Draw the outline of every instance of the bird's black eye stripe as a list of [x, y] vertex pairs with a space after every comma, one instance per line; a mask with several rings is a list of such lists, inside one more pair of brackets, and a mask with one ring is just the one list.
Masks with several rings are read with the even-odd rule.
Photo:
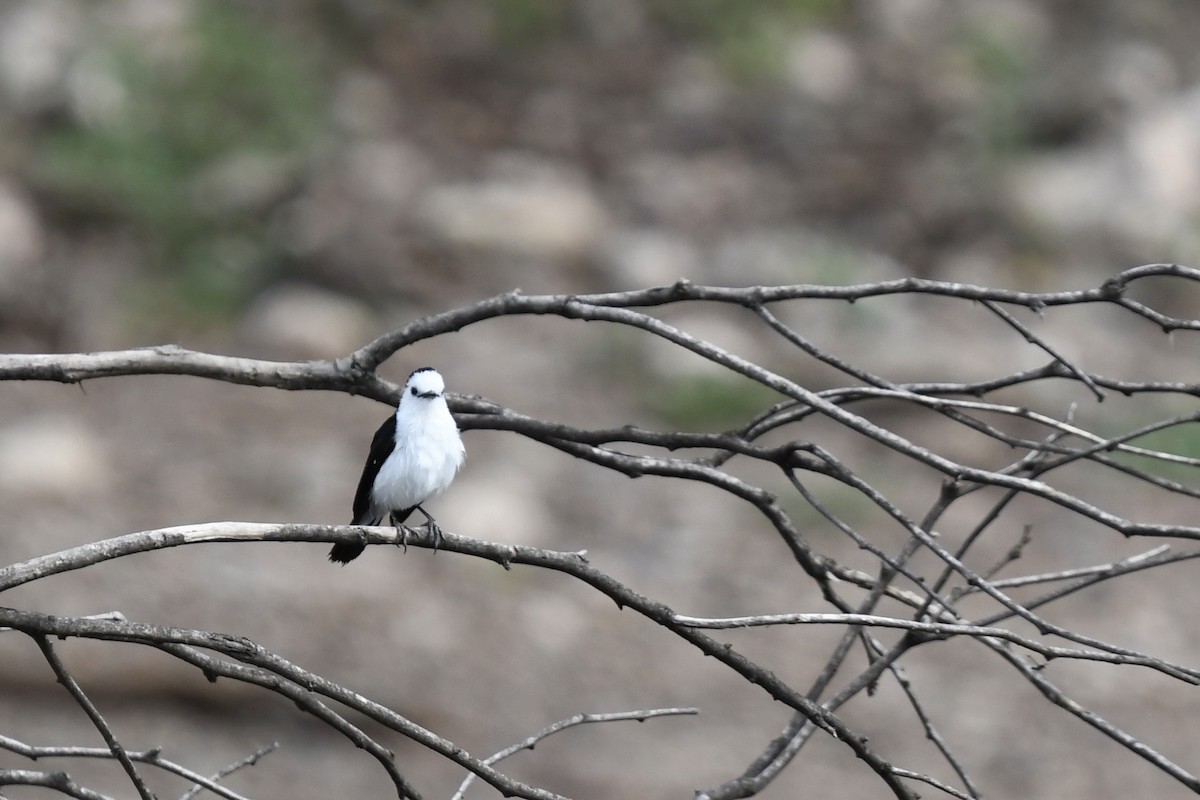
[[414, 386], [412, 387], [411, 387], [410, 391], [413, 396], [417, 396], [418, 395], [418, 391], [416, 387]]

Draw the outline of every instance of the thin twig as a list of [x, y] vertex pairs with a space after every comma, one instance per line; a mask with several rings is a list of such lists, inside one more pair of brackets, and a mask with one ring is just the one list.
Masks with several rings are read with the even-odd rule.
[[59, 683], [63, 685], [91, 720], [110, 750], [126, 772], [142, 800], [156, 800], [128, 755], [99, 711], [70, 674], [45, 635], [33, 634], [34, 639], [54, 672]]
[[1052, 683], [1037, 669], [1029, 665], [1021, 658], [1009, 652], [1003, 647], [995, 647], [994, 650], [1040, 691], [1047, 700], [1063, 709], [1152, 764], [1158, 769], [1182, 783], [1194, 792], [1200, 792], [1200, 779], [1190, 773], [1141, 741], [1109, 722], [1099, 715], [1085, 708], [1065, 694], [1061, 689]]
[[[592, 566], [576, 554], [566, 554], [526, 547], [493, 544], [443, 532], [440, 550], [477, 556], [505, 565], [520, 563], [564, 572], [602, 592], [623, 607], [631, 608], [767, 691], [771, 696], [806, 715], [862, 759], [899, 798], [911, 798], [911, 791], [890, 774], [890, 766], [837, 717], [806, 698], [772, 672], [761, 667], [731, 647], [674, 621], [670, 608], [646, 598]], [[0, 608], [0, 623], [36, 632], [160, 643], [167, 642], [210, 647], [257, 666], [265, 667], [365, 712], [391, 720], [396, 716], [386, 709], [287, 662], [246, 639], [147, 625], [97, 620], [86, 621], [49, 617]], [[305, 541], [333, 541], [358, 535], [394, 544], [402, 534], [391, 528], [292, 525], [257, 528], [257, 536], [277, 540], [286, 534]], [[450, 743], [401, 719], [401, 731], [512, 793], [513, 783]], [[179, 531], [169, 537], [136, 535], [109, 540], [105, 552], [115, 549], [125, 552], [136, 551], [135, 541], [144, 549], [212, 540], [213, 531], [198, 527], [182, 537]], [[423, 529], [413, 529], [408, 544], [434, 547], [434, 535]], [[554, 794], [522, 786], [523, 797], [550, 798]], [[74, 548], [86, 562], [97, 557], [86, 548]], [[62, 559], [54, 559], [46, 569], [66, 570]]]
[[1072, 649], [1047, 645], [1020, 635], [1004, 628], [980, 626], [968, 623], [959, 624], [913, 620], [872, 615], [834, 613], [784, 613], [725, 618], [701, 618], [675, 614], [675, 619], [679, 624], [700, 629], [727, 629], [782, 625], [828, 624], [891, 628], [915, 632], [937, 637], [964, 636], [1004, 640], [1048, 658], [1064, 658], [1148, 667], [1190, 684], [1200, 685], [1200, 670], [1170, 664], [1154, 657], [1130, 653]]
[[253, 766], [264, 757], [279, 748], [279, 742], [275, 741], [265, 746], [245, 757], [224, 767], [203, 782], [198, 781], [181, 796], [179, 800], [189, 800], [205, 789], [218, 791], [212, 787], [225, 788], [219, 786], [218, 782], [244, 767]]
[[[949, 744], [937, 729], [923, 704], [918, 697], [905, 670], [894, 663], [889, 666], [889, 670], [902, 690], [921, 723], [927, 739], [933, 743], [967, 790], [969, 800], [979, 800], [981, 793], [965, 768], [951, 750]], [[923, 775], [913, 773], [906, 776], [918, 780], [923, 780], [957, 797], [965, 797], [954, 788]]]
[[907, 770], [897, 768], [896, 773], [898, 776], [925, 783], [960, 800], [976, 800], [980, 796], [975, 793], [969, 795], [942, 781], [936, 779], [928, 775]]
[[[210, 779], [163, 757], [158, 749], [141, 751], [125, 751], [131, 761], [151, 765], [178, 775], [194, 783], [202, 789], [206, 789], [230, 800], [248, 800], [241, 795], [215, 782], [229, 773], [223, 771], [215, 778]], [[86, 758], [115, 759], [115, 754], [107, 748], [67, 746], [33, 746], [0, 734], [0, 749], [8, 750], [31, 759], [54, 758]], [[257, 752], [251, 757], [256, 760], [277, 747], [276, 743]]]
[[[276, 671], [217, 658], [189, 645], [161, 642], [152, 644], [160, 650], [197, 667], [210, 679], [220, 676], [269, 689], [289, 698], [300, 708], [321, 720], [378, 761], [393, 782], [400, 800], [421, 800], [421, 796], [396, 767], [394, 754], [318, 699], [316, 695], [296, 681], [279, 674], [284, 669]], [[393, 712], [376, 713], [372, 715], [385, 726], [402, 733], [411, 733], [414, 725]], [[512, 795], [526, 796], [523, 784], [515, 783], [509, 790]], [[347, 702], [349, 706], [359, 710], [353, 702]]]
[[[1074, 579], [1079, 577], [1099, 575], [1111, 576], [1126, 568], [1152, 561], [1170, 552], [1170, 546], [1164, 544], [1111, 563], [1069, 569], [1046, 573], [1027, 575], [992, 581], [992, 585], [998, 588], [1005, 588]], [[1192, 551], [1191, 557], [1200, 556], [1200, 551]], [[1158, 560], [1154, 563], [1164, 563]]]
[[[656, 431], [636, 426], [588, 430], [532, 418], [477, 397], [450, 397], [461, 427], [507, 430], [630, 478], [651, 475], [699, 482], [752, 505], [772, 527], [836, 613], [826, 617], [847, 629], [806, 696], [760, 664], [682, 624], [683, 618], [588, 564], [584, 554], [511, 547], [447, 535], [449, 549], [503, 565], [524, 564], [566, 572], [688, 642], [797, 711], [739, 780], [719, 788], [714, 796], [742, 798], [765, 788], [818, 728], [836, 735], [900, 797], [912, 796], [904, 780], [921, 780], [957, 797], [967, 796], [924, 774], [890, 765], [834, 715], [842, 703], [871, 686], [914, 646], [964, 634], [1010, 660], [1017, 645], [1048, 658], [1072, 658], [1152, 668], [1191, 683], [1200, 673], [1054, 625], [1033, 610], [1102, 581], [1200, 555], [1154, 550], [1109, 564], [999, 580], [992, 579], [1020, 553], [1020, 545], [991, 567], [973, 568], [974, 546], [1016, 499], [1038, 498], [1125, 535], [1200, 539], [1200, 526], [1153, 524], [1099, 506], [1051, 482], [1068, 465], [1095, 465], [1183, 497], [1200, 498], [1200, 489], [1123, 462], [1126, 454], [1189, 467], [1200, 467], [1200, 459], [1133, 445], [1140, 436], [1200, 420], [1196, 413], [1162, 419], [1112, 438], [1030, 408], [992, 402], [992, 393], [1062, 379], [1084, 386], [1098, 399], [1108, 391], [1129, 396], [1156, 393], [1200, 397], [1200, 383], [1124, 380], [1084, 371], [1007, 310], [1100, 303], [1169, 330], [1200, 330], [1200, 319], [1177, 319], [1126, 296], [1130, 284], [1155, 277], [1200, 284], [1200, 270], [1165, 263], [1129, 268], [1096, 288], [1059, 292], [1023, 292], [911, 278], [852, 286], [711, 287], [682, 282], [652, 289], [573, 296], [505, 294], [415, 321], [335, 360], [279, 363], [196, 352], [173, 346], [90, 354], [0, 355], [0, 380], [82, 381], [115, 375], [156, 374], [190, 375], [246, 385], [345, 392], [394, 404], [398, 388], [378, 376], [376, 369], [405, 346], [503, 316], [548, 315], [570, 320], [604, 321], [648, 334], [777, 392], [781, 399], [733, 430], [719, 433]], [[922, 295], [977, 301], [1054, 360], [1041, 367], [971, 382], [892, 383], [811, 342], [767, 308], [794, 300], [850, 302], [865, 298]], [[422, 743], [490, 782], [502, 793], [549, 799], [553, 794], [519, 784], [411, 722], [240, 637], [142, 625], [123, 619], [44, 618], [0, 609], [0, 617], [36, 637], [61, 634], [128, 641], [157, 647], [206, 671], [270, 688], [292, 699], [382, 762], [402, 797], [417, 797], [396, 770], [392, 754], [321, 701], [329, 698]], [[873, 533], [842, 521], [813, 496], [811, 505], [878, 561], [878, 576], [842, 566], [819, 549], [823, 542], [799, 527], [769, 490], [721, 467], [734, 458], [771, 464], [784, 471], [805, 497], [804, 472], [833, 477], [888, 515], [906, 537], [896, 556]], [[136, 552], [207, 541], [394, 542], [393, 530], [344, 526], [249, 526], [225, 523], [142, 532], [0, 568], [0, 590]], [[740, 305], [801, 351], [864, 385], [815, 390], [658, 319], [650, 309], [682, 303]], [[944, 491], [921, 521], [830, 454], [839, 449], [797, 439], [790, 428], [814, 419], [842, 430], [941, 475]], [[954, 434], [975, 435], [1028, 452], [999, 469], [954, 460], [879, 423], [870, 411], [882, 404], [929, 410], [951, 421]], [[1000, 493], [956, 550], [932, 535], [943, 512], [965, 496], [997, 488]], [[1095, 717], [1080, 717], [1176, 778], [1191, 777], [1137, 740]], [[832, 698], [816, 705], [859, 638], [867, 648], [868, 665]], [[973, 623], [960, 618], [954, 604], [967, 594], [984, 594], [1001, 607]], [[1077, 647], [1055, 647], [997, 626], [1014, 616]], [[907, 561], [920, 548], [944, 562], [940, 577], [927, 583]], [[1065, 583], [1032, 600], [1017, 603], [1004, 590], [1043, 583]], [[913, 610], [912, 619], [895, 619], [874, 612], [885, 598]], [[903, 629], [900, 640], [885, 650], [871, 627]], [[1029, 679], [1049, 698], [1076, 714], [1072, 703], [1037, 683], [1041, 673], [1030, 666]], [[1042, 430], [1041, 441], [1007, 428]], [[867, 600], [854, 602], [853, 586], [868, 590]], [[944, 583], [957, 575], [964, 582], [946, 593]], [[409, 534], [412, 541], [428, 545], [419, 529]], [[912, 581], [917, 590], [895, 585], [898, 577]], [[865, 619], [894, 621], [867, 625]]]
[[61, 771], [51, 772], [28, 770], [6, 769], [0, 768], [0, 786], [13, 785], [21, 785], [34, 786], [53, 789], [64, 795], [82, 800], [114, 800], [110, 796], [88, 789], [78, 784], [65, 772]]
[[[511, 745], [484, 759], [484, 763], [492, 765], [522, 750], [531, 750], [541, 741], [551, 735], [568, 728], [584, 724], [618, 721], [634, 721], [643, 722], [648, 719], [661, 716], [694, 715], [700, 713], [698, 708], [662, 708], [636, 711], [597, 713], [580, 713], [547, 726], [518, 743]], [[477, 776], [469, 772], [450, 800], [461, 800]]]
[[1019, 332], [1027, 341], [1043, 350], [1067, 369], [1087, 387], [1099, 401], [1103, 401], [1105, 396], [1085, 372], [1076, 367], [1054, 348], [1035, 334], [1026, 326], [994, 301], [990, 300], [983, 300], [981, 304], [996, 315], [1007, 324]]
[[1133, 660], [1128, 663], [1136, 663], [1163, 671], [1175, 677], [1194, 676], [1200, 672], [1167, 662], [1161, 659], [1078, 633], [1044, 619], [1006, 595], [940, 545], [929, 533], [913, 522], [897, 507], [869, 484], [822, 448], [809, 444], [807, 448], [838, 469], [840, 479], [858, 490], [900, 524], [914, 537], [973, 586], [1003, 606], [1014, 615], [1034, 625], [1042, 635], [1053, 634], [1079, 644]]

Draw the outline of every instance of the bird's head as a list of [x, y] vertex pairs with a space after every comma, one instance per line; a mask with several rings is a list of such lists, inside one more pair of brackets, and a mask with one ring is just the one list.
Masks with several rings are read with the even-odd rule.
[[445, 386], [443, 378], [437, 371], [430, 367], [423, 367], [411, 373], [405, 385], [403, 400], [433, 400], [443, 396]]

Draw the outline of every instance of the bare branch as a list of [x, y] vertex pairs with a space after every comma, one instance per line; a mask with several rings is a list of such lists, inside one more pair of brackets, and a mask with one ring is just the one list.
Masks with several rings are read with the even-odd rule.
[[[318, 699], [313, 692], [273, 670], [230, 662], [204, 653], [195, 647], [172, 643], [158, 643], [153, 645], [162, 651], [199, 668], [211, 681], [220, 676], [266, 688], [287, 697], [300, 708], [321, 720], [378, 761], [393, 782], [399, 799], [421, 800], [421, 796], [398, 770], [393, 753]], [[399, 731], [390, 721], [404, 727], [415, 726], [396, 714], [382, 723]]]
[[[223, 770], [215, 778], [207, 778], [163, 757], [158, 749], [139, 751], [125, 751], [131, 761], [151, 765], [173, 773], [193, 782], [197, 787], [191, 792], [193, 796], [201, 790], [206, 789], [230, 800], [249, 800], [216, 782], [242, 766], [252, 765], [279, 746], [276, 742]], [[0, 734], [0, 749], [5, 749], [34, 760], [45, 758], [84, 758], [115, 759], [115, 754], [107, 748], [63, 746], [33, 746]]]
[[[910, 791], [889, 772], [891, 768], [837, 718], [737, 651], [674, 621], [670, 608], [646, 598], [585, 562], [579, 555], [519, 546], [493, 544], [443, 532], [440, 549], [484, 558], [503, 565], [525, 564], [567, 573], [610, 597], [621, 607], [629, 607], [683, 639], [806, 716], [849, 747], [900, 797], [910, 797]], [[245, 638], [106, 620], [72, 620], [69, 626], [61, 619], [0, 608], [0, 623], [32, 633], [189, 645], [214, 649], [257, 666], [280, 670], [304, 685], [320, 686], [322, 693], [374, 716], [386, 718], [398, 731], [516, 794], [515, 784], [450, 743], [368, 700], [288, 664]], [[399, 543], [401, 533], [391, 528], [344, 526], [216, 523], [136, 533], [38, 558], [0, 570], [0, 591], [48, 575], [60, 573], [130, 553], [210, 541], [335, 541], [365, 538], [368, 543]], [[435, 538], [424, 528], [408, 530], [408, 544], [433, 548]], [[525, 786], [520, 793], [530, 798], [551, 797]]]
[[[522, 750], [531, 750], [541, 741], [549, 736], [568, 728], [584, 724], [619, 721], [634, 721], [643, 722], [647, 719], [664, 716], [693, 715], [700, 713], [698, 708], [662, 708], [636, 711], [600, 713], [582, 713], [551, 724], [519, 742], [503, 749], [483, 760], [489, 765], [494, 764]], [[462, 800], [466, 791], [475, 780], [475, 774], [468, 774], [450, 800]]]
[[1070, 362], [1054, 348], [1041, 338], [1037, 336], [1027, 327], [994, 301], [984, 300], [981, 304], [1022, 335], [1026, 340], [1043, 350], [1065, 368], [1082, 383], [1089, 388], [1098, 401], [1103, 401], [1105, 397], [1088, 375]]
[[[559, 795], [529, 786], [498, 773], [457, 746], [359, 694], [299, 667], [245, 638], [203, 631], [156, 626], [139, 623], [51, 616], [0, 607], [0, 618], [13, 627], [33, 636], [77, 637], [137, 643], [156, 647], [200, 667], [208, 675], [224, 675], [260, 685], [283, 694], [298, 703], [307, 704], [305, 710], [319, 710], [307, 696], [313, 692], [331, 698], [424, 745], [474, 772], [503, 792], [535, 800], [562, 800]], [[245, 663], [229, 663], [198, 652], [197, 648], [212, 650]], [[401, 796], [413, 794], [405, 789]]]
[[928, 775], [897, 768], [895, 771], [897, 776], [925, 783], [960, 800], [975, 800], [980, 796], [976, 793], [966, 794], [946, 783], [938, 780]]
[[193, 786], [181, 796], [179, 800], [189, 800], [205, 789], [223, 795], [224, 788], [217, 783], [242, 768], [256, 765], [259, 760], [278, 749], [280, 743], [272, 742], [247, 756], [221, 769], [211, 777], [203, 781], [195, 781]]
[[126, 752], [99, 711], [68, 672], [49, 641], [45, 635], [32, 634], [34, 639], [53, 670], [58, 680], [67, 690], [92, 721], [113, 754], [129, 777], [142, 800], [156, 800]]
[[0, 768], [0, 786], [13, 785], [35, 786], [53, 789], [67, 796], [83, 800], [113, 800], [113, 798], [86, 788], [74, 782], [72, 778], [65, 772], [50, 772], [26, 770], [6, 769]]
[[[127, 375], [179, 375], [287, 390], [325, 390], [396, 402], [398, 389], [376, 373], [391, 356], [415, 343], [498, 318], [530, 315], [610, 323], [657, 339], [777, 393], [774, 402], [725, 431], [663, 431], [635, 425], [589, 429], [538, 419], [473, 395], [450, 398], [460, 428], [507, 431], [619, 474], [688, 480], [749, 504], [785, 544], [796, 564], [834, 612], [702, 618], [683, 616], [589, 564], [585, 554], [503, 545], [446, 533], [442, 549], [471, 557], [562, 572], [644, 617], [794, 710], [793, 717], [736, 778], [697, 796], [710, 799], [752, 796], [768, 787], [819, 729], [850, 748], [896, 797], [913, 797], [913, 780], [960, 799], [982, 794], [906, 678], [900, 659], [915, 647], [964, 636], [1013, 665], [1043, 696], [1195, 791], [1192, 774], [1063, 694], [1015, 648], [1045, 658], [1149, 668], [1188, 684], [1200, 683], [1200, 670], [1085, 635], [1041, 608], [1104, 581], [1200, 556], [1200, 551], [1170, 552], [1164, 543], [1135, 555], [999, 579], [1045, 528], [1042, 519], [998, 530], [1031, 499], [1128, 537], [1200, 539], [1200, 525], [1152, 522], [1119, 496], [1078, 492], [1079, 474], [1095, 467], [1104, 477], [1170, 493], [1172, 504], [1200, 498], [1192, 477], [1200, 457], [1146, 447], [1140, 438], [1196, 423], [1200, 415], [1177, 404], [1131, 431], [1120, 418], [1098, 425], [1021, 403], [1050, 382], [1064, 381], [1087, 390], [1096, 401], [1116, 395], [1173, 401], [1200, 397], [1200, 384], [1103, 375], [1040, 334], [1019, 313], [1094, 303], [1166, 331], [1200, 330], [1200, 319], [1177, 319], [1129, 296], [1130, 286], [1154, 278], [1200, 285], [1200, 270], [1171, 264], [1150, 264], [1126, 270], [1095, 288], [1058, 292], [1025, 292], [911, 278], [850, 286], [712, 287], [682, 282], [644, 290], [577, 295], [503, 294], [412, 322], [334, 360], [279, 362], [197, 352], [173, 345], [109, 352], [42, 355], [0, 354], [0, 379], [72, 382]], [[400, 799], [421, 797], [398, 770], [392, 752], [343, 714], [348, 709], [469, 771], [458, 796], [479, 776], [503, 793], [539, 800], [557, 800], [557, 795], [497, 773], [493, 764], [567, 726], [628, 716], [582, 715], [561, 721], [484, 760], [373, 701], [307, 670], [241, 636], [132, 622], [119, 614], [71, 619], [0, 608], [0, 622], [35, 638], [54, 667], [50, 636], [71, 636], [142, 644], [204, 671], [281, 694], [368, 754], [387, 772]], [[813, 341], [781, 311], [783, 304], [918, 296], [976, 303], [1003, 323], [1002, 335], [1051, 358], [1045, 365], [971, 381], [894, 382]], [[198, 543], [267, 541], [397, 543], [401, 536], [389, 527], [225, 523], [147, 530], [0, 567], [0, 591], [136, 553]], [[925, 733], [957, 776], [958, 789], [924, 771], [894, 767], [837, 716], [841, 706], [891, 672], [900, 683]], [[778, 372], [656, 317], [659, 307], [724, 305], [795, 355], [835, 371], [850, 384], [814, 390], [794, 379], [793, 364]], [[832, 624], [844, 630], [806, 692], [703, 631], [782, 624]], [[899, 494], [848, 466], [879, 452], [909, 464], [936, 496], [923, 514], [910, 508], [914, 493]], [[201, 786], [235, 800], [241, 796], [164, 759], [154, 750], [125, 753], [108, 729], [109, 748], [59, 748], [60, 757], [118, 757], [145, 798], [134, 762], [172, 771]], [[934, 420], [937, 434], [984, 439], [987, 456], [921, 445], [925, 430], [891, 425], [881, 407], [915, 421]], [[788, 513], [797, 496], [815, 511], [815, 528], [848, 536], [868, 566], [840, 564], [842, 540], [832, 544]], [[827, 477], [869, 504], [870, 519], [851, 516], [817, 492]], [[76, 797], [99, 797], [63, 774], [10, 771], [0, 771]], [[866, 660], [831, 697], [828, 688], [862, 653]], [[1018, 602], [1008, 590], [1045, 585], [1045, 594]], [[764, 464], [784, 474], [786, 481], [754, 482]], [[417, 547], [433, 544], [423, 529], [404, 530]], [[994, 465], [997, 444], [1017, 451]], [[1057, 642], [1019, 632], [1022, 622]], [[937, 560], [929, 580], [923, 573], [927, 553]], [[228, 768], [254, 763], [261, 751]], [[17, 742], [13, 752], [39, 752]], [[71, 680], [59, 660], [56, 675]], [[661, 712], [629, 712], [636, 719]], [[829, 429], [844, 438], [826, 442]]]
[[1027, 664], [1024, 660], [1001, 647], [995, 651], [1017, 670], [1051, 702], [1062, 708], [1132, 752], [1138, 755], [1195, 792], [1200, 792], [1200, 780], [1141, 741], [1074, 701], [1041, 674], [1038, 669]]
[[938, 731], [933, 721], [920, 701], [905, 671], [893, 662], [888, 668], [901, 688], [921, 723], [927, 737], [935, 746], [966, 788], [969, 795], [965, 795], [948, 785], [921, 774], [909, 773], [904, 776], [911, 779], [924, 781], [956, 797], [966, 797], [972, 800], [979, 800], [980, 792], [967, 771], [951, 750], [949, 744]]
[[1200, 685], [1200, 671], [1168, 663], [1154, 657], [1118, 652], [1101, 652], [1049, 646], [1019, 635], [1005, 628], [913, 620], [862, 614], [790, 613], [712, 619], [675, 615], [675, 621], [686, 626], [701, 629], [725, 629], [779, 625], [826, 624], [892, 628], [915, 632], [937, 637], [963, 636], [1005, 640], [1048, 658], [1064, 658], [1148, 667], [1190, 684]]
[[[1147, 565], [1147, 562], [1165, 563], [1158, 558], [1170, 552], [1170, 546], [1165, 544], [1112, 563], [1063, 570], [1035, 575], [1028, 575], [992, 581], [992, 585], [1001, 588], [1060, 581], [1081, 577], [1099, 575], [1112, 576], [1127, 568]], [[1187, 555], [1191, 557], [1200, 556], [1200, 551], [1193, 551]]]

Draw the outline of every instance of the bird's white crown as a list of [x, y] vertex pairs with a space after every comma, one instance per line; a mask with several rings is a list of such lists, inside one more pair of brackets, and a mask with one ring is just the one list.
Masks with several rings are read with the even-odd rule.
[[440, 396], [444, 393], [445, 385], [442, 376], [433, 368], [426, 367], [417, 370], [410, 374], [405, 387], [405, 396]]

